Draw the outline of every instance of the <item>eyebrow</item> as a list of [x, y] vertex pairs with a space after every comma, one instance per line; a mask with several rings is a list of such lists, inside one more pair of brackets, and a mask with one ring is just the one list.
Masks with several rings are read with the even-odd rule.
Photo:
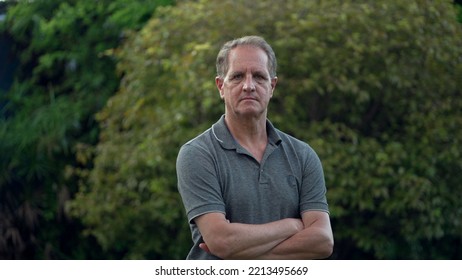
[[[264, 71], [258, 70], [254, 70], [256, 71], [252, 71], [252, 75], [260, 75], [264, 77], [268, 78], [270, 77], [269, 73], [268, 73]], [[236, 70], [234, 71], [229, 73], [229, 74], [231, 77], [239, 74], [243, 74], [246, 72], [241, 70]]]

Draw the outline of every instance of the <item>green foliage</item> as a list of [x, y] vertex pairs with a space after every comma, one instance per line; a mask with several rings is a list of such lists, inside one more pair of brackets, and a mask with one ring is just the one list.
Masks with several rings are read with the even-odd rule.
[[99, 132], [94, 116], [117, 89], [120, 77], [116, 75], [115, 58], [110, 55], [112, 49], [120, 45], [124, 30], [140, 28], [157, 6], [170, 1], [90, 1], [69, 1], [43, 0], [39, 1], [20, 1], [9, 8], [1, 30], [12, 38], [15, 53], [20, 61], [13, 85], [8, 91], [0, 96], [1, 109], [0, 114], [0, 190], [1, 194], [0, 201], [0, 258], [59, 258], [99, 258], [103, 255], [94, 241], [81, 235], [81, 225], [79, 221], [71, 220], [64, 210], [66, 203], [77, 191], [76, 177], [72, 169], [87, 164], [77, 160], [75, 154], [78, 147], [96, 144]]
[[456, 4], [456, 8], [458, 12], [458, 20], [461, 24], [462, 22], [462, 1], [454, 1], [458, 4]]
[[190, 245], [186, 219], [176, 188], [175, 161], [179, 146], [211, 125], [224, 111], [214, 83], [214, 60], [221, 44], [230, 39], [250, 34], [262, 35], [274, 46], [279, 64], [279, 83], [270, 107], [269, 117], [279, 128], [309, 142], [318, 152], [324, 164], [336, 246], [334, 258], [367, 258], [390, 259], [413, 258], [461, 258], [460, 252], [454, 251], [454, 244], [461, 244], [462, 187], [459, 181], [462, 169], [460, 147], [462, 138], [461, 95], [461, 26], [456, 21], [453, 5], [446, 1], [411, 0], [345, 1], [313, 1], [291, 0], [277, 6], [271, 1], [221, 1], [203, 0], [181, 2], [177, 6], [158, 9], [155, 17], [122, 48], [117, 53], [120, 60], [119, 69], [125, 74], [119, 91], [97, 116], [103, 129], [97, 149], [82, 149], [80, 156], [86, 160], [94, 152], [94, 168], [81, 171], [85, 181], [71, 208], [74, 214], [82, 218], [88, 229], [107, 250], [116, 250], [125, 258], [184, 258]]
[[[458, 128], [462, 123], [461, 112], [461, 74], [460, 27], [455, 21], [453, 8], [443, 1], [408, 1], [404, 2], [386, 1], [363, 4], [357, 2], [353, 3], [346, 2], [314, 8], [307, 18], [294, 15], [291, 22], [287, 21], [278, 28], [289, 33], [289, 38], [277, 39], [281, 81], [288, 87], [279, 87], [279, 92], [290, 93], [277, 110], [287, 112], [279, 123], [298, 136], [309, 140], [319, 153], [324, 163], [337, 245], [338, 258], [365, 257], [342, 248], [357, 248], [375, 258], [460, 258], [460, 254], [451, 250], [453, 240], [461, 240], [461, 212], [457, 198], [462, 190], [456, 179], [461, 170], [461, 155], [458, 149], [462, 136]], [[294, 119], [287, 121], [286, 115]], [[300, 127], [307, 127], [301, 132]]]

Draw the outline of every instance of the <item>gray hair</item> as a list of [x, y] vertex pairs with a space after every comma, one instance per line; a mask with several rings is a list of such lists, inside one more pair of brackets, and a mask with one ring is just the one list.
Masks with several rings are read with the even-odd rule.
[[271, 78], [276, 77], [276, 73], [277, 63], [275, 54], [272, 48], [262, 37], [256, 36], [247, 36], [226, 42], [219, 51], [216, 62], [217, 75], [223, 78], [229, 70], [229, 52], [233, 49], [239, 46], [243, 45], [247, 45], [256, 47], [261, 49], [267, 54], [268, 58], [268, 70], [270, 74]]

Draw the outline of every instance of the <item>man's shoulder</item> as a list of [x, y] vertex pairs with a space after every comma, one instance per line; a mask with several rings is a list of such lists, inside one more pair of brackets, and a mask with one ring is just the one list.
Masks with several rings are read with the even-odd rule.
[[208, 150], [208, 148], [212, 145], [212, 141], [210, 135], [210, 131], [211, 129], [209, 128], [195, 137], [191, 139], [182, 145], [180, 151], [189, 150], [198, 150], [196, 149], [203, 150]]
[[288, 143], [291, 145], [298, 147], [302, 147], [307, 148], [311, 146], [306, 142], [286, 132], [284, 132], [278, 129], [275, 129], [276, 133], [278, 134], [281, 139], [283, 143]]
[[313, 159], [318, 157], [317, 153], [311, 146], [307, 141], [304, 141], [290, 134], [277, 129], [275, 130], [279, 135], [281, 139], [281, 143], [286, 151], [300, 159], [304, 159], [309, 161]]
[[177, 157], [177, 168], [188, 167], [186, 168], [191, 168], [199, 166], [198, 163], [202, 163], [206, 160], [211, 158], [214, 153], [210, 150], [212, 146], [208, 129], [187, 142], [180, 147]]

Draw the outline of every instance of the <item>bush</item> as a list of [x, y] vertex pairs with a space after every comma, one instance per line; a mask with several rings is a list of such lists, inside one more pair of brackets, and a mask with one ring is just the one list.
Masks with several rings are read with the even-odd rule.
[[0, 92], [0, 225], [0, 258], [15, 259], [35, 259], [100, 258], [104, 255], [95, 242], [81, 235], [82, 226], [78, 220], [71, 219], [65, 211], [65, 204], [77, 192], [76, 175], [72, 172], [75, 167], [89, 167], [90, 162], [82, 162], [75, 158], [78, 147], [97, 144], [99, 129], [93, 115], [102, 108], [108, 99], [117, 89], [120, 77], [116, 74], [115, 59], [110, 54], [110, 49], [117, 47], [121, 42], [125, 29], [136, 29], [141, 27], [150, 17], [155, 8], [170, 1], [115, 1], [67, 1], [44, 0], [40, 1], [19, 1], [9, 6], [5, 21], [0, 24], [2, 34], [11, 39], [12, 50], [18, 61], [12, 85], [6, 92]]
[[461, 244], [461, 186], [458, 180], [462, 170], [459, 147], [462, 139], [461, 94], [461, 25], [457, 23], [453, 5], [446, 1], [400, 0], [356, 1], [287, 1], [282, 5], [275, 5], [270, 1], [183, 1], [176, 6], [159, 9], [155, 17], [118, 52], [121, 61], [119, 67], [125, 74], [119, 91], [98, 115], [98, 120], [103, 128], [100, 141], [95, 150], [94, 168], [90, 170], [73, 205], [73, 212], [82, 218], [89, 230], [104, 247], [121, 250], [126, 258], [184, 258], [190, 245], [187, 222], [176, 187], [175, 162], [179, 146], [210, 126], [224, 111], [214, 83], [214, 61], [219, 48], [225, 41], [245, 35], [254, 34], [263, 36], [273, 45], [279, 62], [279, 83], [270, 107], [269, 117], [278, 127], [311, 144], [319, 154], [324, 166], [336, 246], [333, 258], [344, 259], [367, 258], [387, 259], [460, 258], [460, 253], [452, 250], [454, 243]]

